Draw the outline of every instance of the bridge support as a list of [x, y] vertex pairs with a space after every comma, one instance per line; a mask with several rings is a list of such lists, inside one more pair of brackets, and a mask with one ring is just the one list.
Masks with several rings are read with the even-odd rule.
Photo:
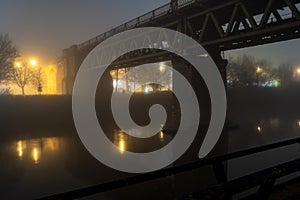
[[222, 77], [224, 82], [225, 88], [227, 88], [227, 69], [228, 61], [227, 59], [223, 59], [221, 55], [221, 51], [218, 47], [214, 46], [215, 47], [206, 47], [206, 49], [209, 54], [212, 58], [216, 64]]
[[[191, 84], [197, 96], [200, 108], [200, 115], [199, 130], [197, 136], [195, 140], [196, 145], [190, 148], [199, 150], [199, 148], [202, 143], [210, 121], [211, 113], [211, 105], [209, 93], [206, 85], [203, 79], [199, 73], [195, 70], [193, 66], [183, 59], [176, 56], [174, 56], [172, 60], [172, 64], [173, 68], [182, 74]], [[226, 74], [226, 67], [229, 61], [222, 59], [220, 50], [216, 48], [211, 48], [206, 49], [216, 64], [219, 70], [224, 82], [225, 88], [227, 83]], [[208, 174], [214, 174], [217, 183], [222, 183], [227, 181], [227, 163], [226, 161], [222, 163], [219, 163], [210, 170], [212, 171], [207, 171]], [[225, 128], [216, 146], [209, 156], [220, 155], [225, 154], [228, 150], [228, 139]], [[173, 87], [176, 87], [176, 82], [173, 82]]]

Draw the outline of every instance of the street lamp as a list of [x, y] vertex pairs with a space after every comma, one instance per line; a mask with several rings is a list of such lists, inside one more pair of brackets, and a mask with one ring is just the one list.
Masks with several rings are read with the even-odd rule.
[[258, 74], [262, 72], [263, 71], [261, 67], [258, 66], [256, 70], [257, 75]]
[[257, 86], [259, 86], [259, 74], [261, 74], [263, 70], [259, 65], [256, 69], [256, 76]]
[[30, 62], [31, 67], [32, 66], [36, 66], [37, 65], [37, 61], [35, 59], [31, 59]]

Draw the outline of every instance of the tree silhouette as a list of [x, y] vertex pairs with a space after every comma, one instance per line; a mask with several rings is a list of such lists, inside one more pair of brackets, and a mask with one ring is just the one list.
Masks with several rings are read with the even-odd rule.
[[29, 84], [32, 80], [33, 76], [33, 72], [32, 70], [27, 63], [23, 62], [25, 63], [17, 63], [9, 73], [9, 79], [11, 82], [16, 84], [22, 91], [22, 95], [25, 95], [25, 86]]
[[0, 81], [8, 80], [7, 79], [8, 77], [14, 69], [14, 63], [15, 59], [19, 56], [18, 53], [18, 52], [15, 46], [13, 46], [12, 42], [9, 38], [7, 34], [3, 35], [4, 34], [0, 34]]
[[229, 57], [229, 61], [227, 69], [227, 80], [229, 80], [229, 86], [232, 87], [243, 87], [247, 86], [260, 85], [265, 82], [277, 79], [278, 75], [278, 71], [276, 68], [272, 67], [270, 63], [266, 60], [258, 60], [258, 61], [253, 57], [248, 55], [244, 55], [234, 59]]
[[41, 94], [43, 89], [44, 79], [44, 75], [42, 71], [41, 67], [37, 67], [37, 69], [33, 70], [32, 71], [30, 79], [32, 85], [36, 88], [37, 88], [38, 93]]

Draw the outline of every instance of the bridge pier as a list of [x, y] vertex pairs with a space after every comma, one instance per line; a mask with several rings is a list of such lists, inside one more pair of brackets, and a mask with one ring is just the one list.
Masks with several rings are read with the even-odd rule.
[[224, 85], [226, 89], [227, 87], [227, 69], [228, 61], [227, 59], [223, 59], [221, 55], [221, 49], [220, 51], [219, 47], [214, 46], [212, 47], [207, 47], [205, 48], [206, 50], [212, 58], [216, 64], [223, 79]]
[[[172, 59], [172, 64], [173, 68], [182, 74], [190, 83], [195, 91], [199, 101], [199, 103], [201, 107], [201, 119], [204, 123], [209, 122], [210, 118], [210, 109], [211, 105], [210, 104], [209, 93], [206, 84], [200, 74], [196, 71], [192, 65], [183, 59], [178, 57], [179, 56], [174, 56]], [[207, 50], [209, 54], [212, 58], [216, 64], [222, 77], [224, 84], [225, 88], [227, 88], [227, 76], [226, 69], [228, 62], [227, 60], [223, 59], [221, 55], [221, 51], [217, 48], [211, 47], [212, 48], [207, 48]], [[173, 85], [176, 86], [176, 82], [173, 82]], [[206, 97], [208, 98], [203, 98]]]
[[[195, 140], [196, 142], [192, 145], [190, 154], [191, 156], [198, 155], [198, 151], [202, 143], [206, 133], [208, 126], [210, 122], [211, 112], [211, 105], [209, 93], [206, 84], [200, 74], [196, 71], [192, 65], [183, 59], [175, 55], [172, 59], [172, 64], [173, 68], [182, 74], [189, 81], [193, 88], [197, 96], [199, 104], [201, 114], [200, 115], [199, 130]], [[216, 64], [219, 70], [224, 82], [225, 88], [227, 83], [226, 74], [226, 68], [228, 61], [223, 59], [220, 53], [222, 52], [216, 48], [211, 48], [206, 49]], [[227, 160], [210, 169], [206, 169], [205, 173], [215, 177], [216, 182], [220, 183], [227, 181]], [[222, 155], [228, 151], [228, 137], [225, 128], [216, 146], [213, 150], [208, 156]], [[176, 87], [176, 82], [173, 82], [173, 87]], [[192, 118], [188, 120], [193, 120]]]

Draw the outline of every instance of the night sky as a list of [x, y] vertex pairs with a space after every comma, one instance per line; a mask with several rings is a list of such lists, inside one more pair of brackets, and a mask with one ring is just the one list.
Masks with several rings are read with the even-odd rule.
[[[14, 43], [21, 51], [22, 56], [27, 57], [37, 57], [42, 62], [47, 62], [60, 56], [62, 49], [66, 48], [74, 44], [78, 44], [102, 33], [116, 26], [169, 2], [169, 0], [90, 0], [86, 1], [82, 0], [9, 0], [1, 0], [0, 7], [0, 33], [8, 33]], [[226, 55], [234, 56], [246, 53], [254, 56], [258, 58], [264, 58], [270, 60], [275, 66], [283, 62], [292, 60], [297, 61], [300, 54], [300, 40], [295, 40], [287, 42], [280, 43], [230, 52]]]

